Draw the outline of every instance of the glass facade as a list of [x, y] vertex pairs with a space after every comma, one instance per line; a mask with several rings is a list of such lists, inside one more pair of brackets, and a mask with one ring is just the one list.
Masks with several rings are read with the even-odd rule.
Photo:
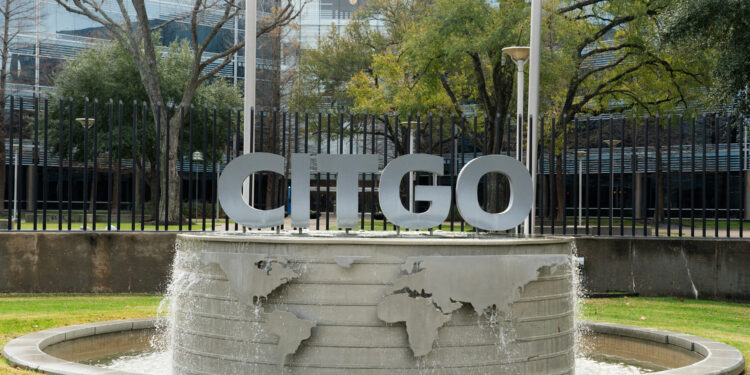
[[[54, 84], [54, 74], [61, 69], [63, 61], [74, 56], [83, 49], [108, 38], [104, 28], [99, 24], [84, 16], [68, 12], [53, 0], [28, 0], [36, 3], [36, 22], [24, 28], [11, 46], [11, 55], [9, 59], [8, 95], [27, 97], [42, 94]], [[258, 98], [258, 106], [278, 106], [278, 96], [263, 94], [278, 91], [272, 89], [279, 74], [279, 46], [277, 37], [265, 36], [258, 40], [257, 62]], [[160, 0], [146, 0], [147, 11], [152, 25], [158, 25], [189, 12], [193, 2]], [[229, 45], [244, 37], [244, 23], [242, 19], [236, 19], [225, 25], [219, 34], [215, 36], [204, 56], [206, 58], [225, 49]], [[219, 72], [220, 76], [242, 87], [244, 75], [244, 51], [239, 51], [234, 57], [232, 62]], [[175, 22], [161, 29], [162, 43], [167, 44], [177, 40], [190, 38], [188, 23]], [[198, 31], [199, 38], [205, 37], [220, 14], [207, 14]], [[103, 6], [115, 20], [122, 19], [122, 14], [114, 1], [105, 1]], [[258, 3], [258, 18], [263, 17], [278, 0], [265, 0]], [[134, 9], [127, 9], [130, 14], [135, 14]], [[130, 2], [125, 3], [131, 8]]]

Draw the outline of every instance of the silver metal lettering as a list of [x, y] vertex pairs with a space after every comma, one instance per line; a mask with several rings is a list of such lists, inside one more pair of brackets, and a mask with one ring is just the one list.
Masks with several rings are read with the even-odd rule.
[[[522, 223], [530, 211], [532, 203], [533, 185], [528, 171], [521, 163], [511, 157], [500, 155], [486, 155], [473, 160], [466, 164], [459, 174], [456, 186], [456, 204], [461, 215], [466, 222], [478, 228], [490, 231], [500, 231], [513, 228]], [[494, 214], [484, 211], [479, 204], [477, 187], [482, 176], [492, 172], [501, 173], [508, 178], [510, 186], [510, 197], [507, 209], [503, 212]]]
[[378, 155], [317, 155], [318, 172], [322, 172], [337, 173], [336, 186], [336, 205], [337, 225], [339, 229], [354, 228], [358, 226], [357, 214], [358, 210], [358, 179], [360, 173], [378, 172]]
[[237, 157], [226, 166], [218, 181], [218, 196], [220, 204], [228, 216], [241, 225], [252, 228], [262, 228], [282, 225], [284, 221], [284, 206], [268, 210], [260, 210], [253, 207], [243, 200], [242, 187], [244, 181], [248, 176], [261, 171], [269, 171], [284, 175], [284, 158], [279, 155], [267, 153], [251, 153]]
[[451, 201], [450, 186], [416, 186], [414, 196], [416, 201], [426, 201], [431, 203], [429, 209], [422, 213], [413, 213], [406, 209], [401, 202], [399, 190], [402, 178], [410, 172], [428, 172], [443, 176], [443, 159], [439, 156], [423, 154], [403, 155], [393, 160], [386, 166], [381, 175], [379, 194], [379, 202], [384, 215], [394, 224], [404, 228], [415, 229], [428, 229], [437, 226], [443, 222], [449, 213]]

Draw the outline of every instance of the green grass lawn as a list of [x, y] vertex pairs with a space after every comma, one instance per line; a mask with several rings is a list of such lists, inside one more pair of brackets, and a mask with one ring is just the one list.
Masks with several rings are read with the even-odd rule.
[[[610, 322], [656, 328], [698, 335], [730, 344], [742, 351], [746, 358], [750, 358], [750, 304], [743, 304], [663, 298], [623, 298], [589, 299], [584, 301], [582, 309], [583, 318], [592, 321]], [[155, 316], [161, 297], [153, 295], [51, 295], [47, 294], [33, 295], [0, 294], [0, 346], [21, 335], [40, 330], [60, 326], [110, 320], [148, 317]], [[25, 375], [33, 373], [10, 368], [6, 362], [0, 358], [0, 374]]]

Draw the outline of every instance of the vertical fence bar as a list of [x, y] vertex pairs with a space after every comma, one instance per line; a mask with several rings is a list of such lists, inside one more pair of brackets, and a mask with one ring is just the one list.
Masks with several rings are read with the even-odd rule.
[[[326, 172], [326, 187], [325, 206], [326, 212], [325, 229], [328, 230], [330, 229], [330, 173]], [[326, 131], [326, 139], [327, 137], [326, 146], [326, 153], [329, 154], [331, 153], [331, 115], [330, 111], [328, 111], [326, 120], [327, 124]]]
[[[88, 208], [85, 200], [88, 198], [88, 183], [89, 157], [88, 153], [89, 135], [89, 98], [85, 98], [83, 106], [84, 117], [83, 130], [83, 208], [83, 230], [88, 230], [87, 220], [88, 222]], [[94, 212], [91, 221], [96, 221], [96, 212]], [[92, 181], [97, 177], [95, 173]], [[96, 230], [96, 226], [92, 226], [93, 230]], [[94, 211], [96, 208], [96, 204], [94, 204]], [[93, 170], [97, 170], [95, 166]], [[96, 126], [95, 122], [94, 126]]]
[[609, 143], [609, 187], [608, 191], [609, 199], [609, 210], [608, 229], [609, 231], [608, 235], [613, 236], [613, 224], [614, 216], [613, 212], [614, 208], [614, 200], [616, 196], [614, 186], [614, 120], [613, 116], [610, 116], [609, 123], [609, 132], [610, 136]]
[[[200, 177], [200, 189], [202, 205], [201, 209], [202, 223], [201, 230], [205, 232], [206, 228], [206, 182], [207, 158], [206, 152], [207, 148], [207, 139], [208, 135], [207, 132], [209, 124], [208, 121], [208, 109], [206, 105], [203, 106], [203, 120], [201, 145], [202, 161], [202, 169]], [[196, 199], [198, 199], [198, 191], [196, 191]]]
[[745, 174], [747, 170], [747, 152], [746, 148], [747, 130], [745, 124], [744, 118], [741, 114], [739, 117], [738, 124], [739, 130], [738, 135], [740, 138], [738, 141], [741, 150], [740, 155], [740, 164], [741, 162], [739, 177], [740, 175], [741, 191], [741, 200], [739, 220], [739, 237], [744, 238], [744, 225], [746, 213], [745, 210], [746, 201], [745, 192], [747, 188]]
[[217, 109], [214, 105], [212, 112], [212, 118], [213, 116], [212, 124], [211, 145], [212, 149], [211, 154], [212, 169], [211, 167], [212, 179], [212, 184], [211, 192], [212, 190], [211, 205], [211, 230], [216, 231], [217, 205], [218, 167], [216, 138], [217, 130]]
[[[117, 183], [116, 187], [117, 193], [117, 208], [116, 206], [117, 214], [117, 230], [119, 231], [121, 227], [121, 213], [122, 203], [121, 199], [123, 195], [121, 192], [122, 186], [122, 125], [121, 116], [118, 122], [118, 135], [117, 156], [118, 160], [117, 173]], [[113, 112], [114, 102], [110, 98], [110, 119], [114, 116]]]
[[[138, 181], [137, 174], [138, 173], [137, 150], [138, 139], [137, 134], [137, 113], [134, 109], [133, 113], [132, 132], [132, 145], [131, 149], [132, 165], [132, 181], [131, 204], [131, 231], [135, 231], [137, 208], [138, 205], [137, 200]], [[123, 114], [124, 106], [122, 100], [118, 100], [118, 113], [119, 121], [123, 122]]]
[[[112, 170], [113, 172], [113, 161], [112, 157], [113, 147], [113, 104], [110, 98], [109, 105], [108, 132], [108, 160], [107, 183], [107, 231], [111, 231], [112, 217], [113, 177]], [[94, 222], [96, 215], [94, 211]], [[119, 228], [119, 221], [118, 226]]]
[[714, 184], [713, 188], [714, 192], [714, 238], [719, 237], [719, 173], [720, 169], [719, 164], [719, 151], [720, 145], [719, 122], [719, 115], [717, 112], [713, 117], [713, 123], [714, 127], [713, 131], [714, 145]]
[[707, 131], [708, 133], [707, 117], [703, 113], [701, 121], [703, 129], [702, 135], [703, 140], [702, 183], [702, 228], [702, 236], [706, 238], [707, 230], [706, 224], [707, 216], [706, 211], [708, 207], [707, 198], [707, 168], [708, 164], [707, 157]]
[[[456, 125], [455, 116], [451, 114], [451, 141], [450, 145], [451, 149], [451, 169], [450, 173], [451, 177], [451, 186], [452, 202], [456, 202], [456, 197], [455, 193], [457, 161], [456, 158]], [[450, 231], [453, 232], [454, 230], [454, 214], [455, 210], [452, 206], [450, 218]]]
[[178, 137], [179, 137], [178, 144], [176, 145], [177, 149], [177, 171], [179, 182], [180, 180], [179, 186], [178, 201], [174, 203], [178, 204], [178, 230], [183, 232], [183, 210], [184, 212], [183, 203], [183, 188], [184, 172], [183, 168], [184, 152], [185, 144], [184, 146], [185, 110], [184, 105], [180, 105], [180, 125]]
[[[24, 191], [23, 186], [23, 134], [24, 124], [23, 120], [24, 106], [24, 98], [19, 96], [19, 103], [18, 124], [19, 128], [18, 141], [19, 145], [17, 155], [16, 165], [19, 171], [19, 175], [15, 182], [15, 187], [20, 195]], [[16, 227], [19, 232], [22, 228], [22, 216], [21, 214], [22, 210], [21, 199], [15, 193], [14, 196], [17, 218], [16, 223]]]
[[562, 234], [565, 235], [567, 227], [567, 185], [566, 181], [567, 169], [567, 132], [567, 120], [566, 115], [563, 115], [563, 129], [562, 127], [563, 135], [563, 147], [561, 151], [562, 155], [562, 187], [563, 191], [562, 198], [563, 196], [562, 209]]
[[[581, 179], [578, 175], [578, 181], [585, 181], [584, 186], [579, 186], [578, 191], [583, 190], [584, 200], [583, 202], [578, 202], [579, 206], [575, 208], [577, 209], [582, 203], [585, 207], [585, 232], [587, 235], [591, 233], [591, 212], [590, 203], [591, 167], [590, 165], [591, 157], [590, 153], [592, 148], [590, 138], [591, 119], [587, 115], [586, 122], [586, 128], [585, 132], [586, 144], [586, 149], [580, 156], [581, 158], [585, 158], [586, 165], [585, 170], [585, 180]], [[577, 160], [576, 164], [579, 164], [580, 173], [583, 173], [583, 167]], [[578, 145], [576, 142], [576, 152], [578, 155]], [[582, 214], [579, 209], [578, 216]], [[577, 220], [578, 221], [582, 220], [579, 216]], [[597, 185], [598, 183], [598, 174], [597, 176]], [[597, 187], [597, 196], [598, 194], [598, 185]], [[602, 129], [600, 125], [598, 129]]]
[[[625, 132], [625, 124], [628, 117], [622, 116], [620, 123], [621, 144], [620, 145], [620, 170], [619, 193], [620, 221], [619, 225], [620, 231], [620, 235], [624, 237], [624, 227], [625, 191], [625, 145], [626, 141]], [[635, 157], [635, 155], [631, 155], [631, 159]], [[634, 175], [635, 171], [630, 171]], [[631, 154], [635, 152], [633, 147], [633, 151]]]
[[[228, 106], [227, 109], [226, 134], [226, 149], [225, 153], [226, 157], [225, 163], [229, 164], [233, 150], [232, 145], [232, 117], [233, 113], [232, 108]], [[229, 218], [225, 211], [224, 219], [225, 221], [225, 231], [229, 231]], [[180, 161], [182, 159], [178, 150], [178, 157]], [[182, 121], [180, 127], [182, 130]], [[222, 203], [219, 203], [220, 208]], [[220, 164], [218, 168], [221, 168]]]
[[637, 212], [636, 208], [639, 203], [636, 198], [636, 191], [638, 163], [637, 146], [637, 116], [633, 114], [632, 121], [632, 127], [631, 125], [632, 133], [632, 155], [631, 159], [632, 179], [633, 191], [631, 217], [631, 236], [635, 236], [636, 230]]
[[692, 114], [691, 119], [691, 211], [691, 223], [690, 236], [695, 238], [695, 207], [696, 173], [696, 149], [697, 151], [696, 142], [696, 116]]
[[[597, 122], [599, 132], [597, 146], [597, 165], [596, 190], [597, 198], [596, 196], [597, 206], [596, 212], [597, 214], [597, 235], [600, 236], [601, 234], [601, 211], [602, 207], [601, 200], [602, 194], [601, 187], [602, 165], [602, 154], [603, 132], [602, 120], [600, 116]], [[589, 160], [587, 157], [587, 161]]]
[[31, 174], [32, 194], [27, 199], [27, 209], [30, 208], [34, 211], [32, 212], [33, 222], [33, 230], [37, 232], [38, 226], [37, 222], [38, 220], [38, 215], [37, 211], [38, 205], [38, 185], [37, 170], [39, 162], [39, 99], [35, 94], [33, 98], [34, 114], [34, 135], [32, 155]]
[[[365, 230], [365, 217], [367, 209], [367, 203], [366, 192], [365, 188], [366, 184], [367, 174], [363, 174], [362, 177], [361, 196], [362, 194], [362, 208], [361, 217], [360, 230]], [[367, 113], [365, 111], [363, 121], [363, 132], [362, 130], [363, 137], [362, 150], [362, 154], [367, 154]], [[372, 153], [374, 154], [374, 149]], [[373, 219], [371, 216], [371, 221]]]
[[[235, 126], [236, 126], [233, 139], [234, 141], [233, 148], [235, 151], [235, 157], [238, 157], [240, 154], [240, 148], [238, 143], [241, 132], [241, 126], [243, 119], [243, 113], [241, 108], [236, 109], [236, 117]], [[255, 121], [254, 110], [251, 106], [251, 117], [250, 115], [251, 122], [251, 128], [250, 130], [251, 140], [254, 133], [254, 127]], [[234, 228], [235, 232], [239, 230], [239, 224], [235, 222]], [[251, 149], [254, 149], [254, 144], [250, 144]], [[184, 128], [184, 121], [182, 125]], [[248, 197], [252, 195], [249, 193]], [[228, 215], [227, 218], [228, 221]]]
[[72, 231], [72, 210], [73, 198], [72, 194], [73, 164], [73, 149], [72, 145], [73, 131], [73, 99], [69, 97], [68, 110], [68, 147], [68, 199], [67, 212], [68, 218], [67, 227], [68, 231]]
[[192, 209], [194, 196], [193, 195], [193, 185], [192, 181], [193, 175], [193, 135], [194, 107], [192, 103], [188, 110], [188, 160], [189, 165], [188, 174], [188, 216], [187, 220], [188, 227], [188, 231], [192, 231], [193, 213]]
[[[320, 219], [322, 214], [321, 203], [321, 173], [316, 171], [316, 213], [315, 217], [316, 221], [316, 230], [320, 230]], [[321, 112], [318, 112], [317, 121], [317, 154], [321, 154], [322, 150], [322, 116]]]
[[44, 149], [43, 152], [44, 154], [42, 176], [43, 184], [43, 199], [42, 216], [43, 220], [42, 224], [43, 230], [47, 230], [47, 217], [48, 195], [48, 157], [49, 153], [48, 132], [48, 99], [44, 98], [44, 111], [43, 134]]
[[655, 151], [655, 182], [656, 188], [654, 194], [655, 201], [654, 214], [654, 228], [655, 236], [659, 237], [660, 222], [661, 214], [659, 211], [663, 209], [663, 199], [662, 197], [661, 207], [659, 207], [659, 195], [662, 195], [662, 183], [661, 179], [662, 175], [662, 164], [663, 164], [661, 148], [661, 123], [659, 113], [655, 117], [656, 135], [655, 140], [656, 144]]
[[538, 174], [537, 181], [541, 187], [538, 194], [539, 198], [540, 208], [539, 212], [540, 212], [539, 219], [540, 225], [540, 234], [543, 235], [544, 233], [545, 204], [545, 188], [544, 190], [545, 182], [545, 139], [544, 124], [545, 120], [544, 116], [540, 116], [540, 145], [539, 150], [542, 150], [539, 154], [540, 162], [539, 160], [540, 166], [538, 169]]
[[[145, 231], [145, 200], [146, 186], [145, 182], [146, 174], [146, 141], [147, 135], [146, 126], [147, 124], [145, 116], [141, 116], [141, 140], [140, 138], [141, 148], [140, 146], [142, 163], [140, 183], [140, 206], [141, 210], [140, 227], [141, 231]], [[137, 124], [138, 102], [134, 100], [133, 102], [134, 120], [134, 127]], [[150, 166], [153, 173], [153, 165]]]
[[557, 203], [557, 172], [558, 162], [556, 154], [556, 132], [557, 118], [554, 116], [551, 124], [550, 135], [550, 184], [549, 182], [550, 187], [554, 186], [554, 190], [550, 188], [550, 201], [549, 205], [550, 219], [550, 233], [555, 235], [555, 223], [557, 215], [555, 205]]
[[13, 222], [16, 212], [14, 208], [14, 197], [13, 199], [15, 188], [15, 174], [12, 168], [15, 168], [14, 151], [13, 145], [14, 135], [15, 101], [14, 96], [10, 96], [10, 113], [9, 150], [10, 160], [9, 158], [10, 173], [8, 173], [7, 184], [8, 200], [7, 209], [8, 213], [7, 230], [10, 231], [13, 229]]
[[[281, 150], [282, 154], [286, 159], [287, 153], [287, 132], [286, 128], [287, 120], [287, 113], [283, 111], [282, 116], [282, 145]], [[282, 201], [282, 206], [286, 206], [287, 202], [288, 194], [288, 179], [285, 170], [285, 173], [282, 178], [283, 186], [281, 191]], [[282, 222], [281, 228], [285, 230], [285, 224], [286, 223]]]
[[[579, 129], [580, 123], [577, 117], [574, 122], [574, 168], [573, 191], [574, 217], [573, 235], [578, 235], [578, 228], [580, 224], [581, 216], [580, 210], [578, 209], [582, 203], [580, 193], [582, 186], [580, 186], [580, 177], [583, 172], [579, 166]], [[588, 147], [588, 136], [589, 120], [587, 117], [586, 124], [586, 142]], [[588, 234], [588, 228], [589, 222], [587, 213], [586, 222], [586, 231]], [[588, 214], [588, 203], [587, 206], [587, 212]], [[587, 172], [588, 170], [588, 162], [587, 164]]]
[[671, 133], [672, 123], [671, 114], [668, 114], [667, 119], [666, 129], [667, 133], [667, 168], [665, 186], [666, 194], [665, 192], [666, 208], [667, 232], [667, 237], [671, 237], [671, 187], [670, 181], [672, 173], [671, 166], [672, 142], [671, 137]]
[[731, 166], [731, 133], [732, 135], [730, 119], [728, 113], [725, 113], [726, 148], [727, 146], [726, 157], [727, 168], [726, 175], [725, 195], [726, 205], [726, 237], [730, 238], [730, 227], [731, 222], [730, 207], [730, 188]]
[[[444, 134], [443, 135], [444, 119], [443, 114], [439, 114], [438, 132], [438, 136], [439, 140], [438, 145], [438, 152], [442, 160], [443, 159], [444, 160], [443, 146]], [[438, 226], [438, 230], [442, 230], [442, 221]], [[495, 124], [499, 126], [499, 121]], [[497, 129], [500, 127], [498, 126], [495, 128]]]
[[64, 143], [63, 139], [64, 127], [64, 101], [62, 97], [59, 100], [59, 120], [58, 139], [59, 143], [58, 162], [58, 167], [57, 182], [56, 186], [57, 190], [58, 210], [58, 231], [62, 231], [63, 213], [62, 209], [63, 205], [63, 188], [62, 183], [64, 152]]
[[83, 129], [84, 134], [83, 151], [83, 196], [82, 200], [83, 204], [83, 231], [88, 230], [87, 222], [88, 204], [87, 206], [88, 190], [88, 147], [89, 139], [88, 141], [89, 133], [89, 104], [90, 106], [89, 98], [85, 98], [84, 110], [85, 114]]
[[[276, 155], [278, 144], [277, 140], [278, 126], [278, 109], [274, 108], [271, 114], [271, 153]], [[268, 176], [271, 184], [271, 207], [275, 207], [278, 202], [279, 196], [278, 186], [279, 176], [275, 174], [271, 175], [270, 172]], [[274, 226], [273, 229], [277, 229]]]
[[[157, 182], [155, 187], [156, 193], [152, 192], [151, 202], [153, 203], [153, 210], [155, 217], [155, 231], [159, 231], [160, 221], [159, 203], [161, 194], [160, 180], [158, 176], [161, 176], [160, 170], [161, 168], [161, 124], [160, 104], [157, 107], [155, 123], [156, 128], [155, 135], [155, 144], [156, 148], [155, 161], [155, 172], [152, 166], [152, 172], [158, 177], [155, 179]], [[142, 109], [143, 113], [142, 115], [145, 128], [146, 120], [146, 104], [142, 102]], [[168, 173], [164, 173], [165, 181], [164, 189], [168, 189]], [[168, 223], [168, 211], [165, 214], [165, 223]], [[164, 167], [166, 172], [168, 169], [168, 163]], [[165, 210], [168, 210], [168, 206], [165, 203]]]
[[[576, 209], [579, 217], [575, 220], [578, 224], [573, 225], [580, 225], [580, 223], [582, 212], [577, 208], [585, 205], [585, 225], [585, 232], [587, 235], [591, 233], [591, 216], [590, 199], [591, 171], [590, 160], [591, 162], [591, 157], [590, 153], [592, 148], [590, 140], [591, 119], [587, 115], [585, 134], [586, 142], [585, 140], [586, 150], [580, 154], [581, 160], [577, 160], [575, 163], [580, 170], [576, 174], [577, 181], [585, 181], [582, 186], [573, 189], [579, 198]], [[585, 180], [580, 177], [579, 173], [584, 174], [582, 163], [584, 156], [585, 158]], [[576, 142], [576, 155], [579, 154], [577, 139]], [[583, 197], [580, 197], [580, 191], [583, 190]], [[578, 121], [576, 120], [577, 128], [578, 128]], [[598, 194], [598, 185], [597, 187], [597, 196]], [[598, 174], [597, 176], [597, 184], [598, 182]], [[583, 199], [583, 202], [579, 201]]]
[[[370, 212], [370, 230], [374, 232], [376, 206], [375, 205], [376, 198], [375, 187], [375, 173], [371, 173], [370, 177], [371, 187]], [[372, 122], [371, 123], [371, 152], [373, 155], [377, 154], [376, 145], [376, 114], [374, 111], [371, 115]], [[367, 121], [367, 117], [365, 115], [365, 121]]]
[[[94, 137], [93, 141], [94, 143], [92, 153], [93, 166], [91, 200], [92, 230], [96, 231], [96, 203], [98, 180], [97, 182], [98, 172], [98, 122], [99, 118], [98, 113], [98, 99], [94, 98], [93, 119], [93, 124], [92, 126], [94, 131], [93, 136]], [[84, 160], [87, 162], [88, 158]]]
[[641, 196], [643, 200], [643, 213], [642, 211], [644, 226], [644, 236], [648, 236], [648, 196], [649, 198], [648, 189], [648, 177], [649, 141], [649, 118], [646, 114], [644, 117], [644, 173], [643, 194], [642, 192]]
[[[465, 166], [465, 144], [466, 138], [465, 140], [466, 128], [466, 118], [463, 116], [461, 116], [460, 129], [461, 135], [460, 139], [461, 153], [461, 167]], [[465, 227], [463, 218], [459, 214], [460, 222], [460, 232], [464, 232]], [[459, 172], [458, 166], [456, 169], [456, 176]], [[529, 213], [532, 214], [534, 213]]]
[[678, 197], [679, 195], [678, 206], [679, 213], [678, 216], [678, 236], [681, 237], [683, 236], [683, 207], [684, 209], [683, 200], [683, 158], [684, 150], [683, 152], [684, 138], [684, 116], [680, 114], [678, 127], [679, 131], [679, 155], [678, 186]]

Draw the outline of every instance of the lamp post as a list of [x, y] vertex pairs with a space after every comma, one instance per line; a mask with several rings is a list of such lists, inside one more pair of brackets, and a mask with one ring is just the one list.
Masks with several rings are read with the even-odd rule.
[[530, 51], [530, 47], [524, 47], [515, 46], [503, 48], [502, 52], [507, 55], [513, 60], [517, 67], [517, 97], [516, 130], [516, 158], [521, 161], [522, 137], [522, 129], [524, 110], [523, 111], [524, 99], [524, 65], [528, 60]]
[[[245, 47], [244, 96], [244, 107], [243, 150], [245, 154], [252, 152], [251, 145], [254, 149], [255, 139], [252, 130], [252, 111], [255, 107], [256, 97], [256, 41], [257, 5], [256, 0], [245, 0], [245, 33], [246, 43]], [[251, 178], [252, 188], [246, 180], [243, 184], [243, 197], [246, 202], [251, 199], [251, 190], [253, 193], [253, 202], [254, 200], [254, 189], [255, 181], [254, 174]]]
[[532, 180], [532, 184], [533, 188], [531, 212], [527, 220], [528, 224], [525, 227], [525, 234], [534, 234], [536, 198], [537, 144], [537, 133], [536, 129], [538, 125], [539, 111], [540, 69], [541, 39], [542, 0], [531, 0], [530, 44], [529, 87], [529, 92], [528, 115], [529, 115], [528, 134], [527, 159]]

